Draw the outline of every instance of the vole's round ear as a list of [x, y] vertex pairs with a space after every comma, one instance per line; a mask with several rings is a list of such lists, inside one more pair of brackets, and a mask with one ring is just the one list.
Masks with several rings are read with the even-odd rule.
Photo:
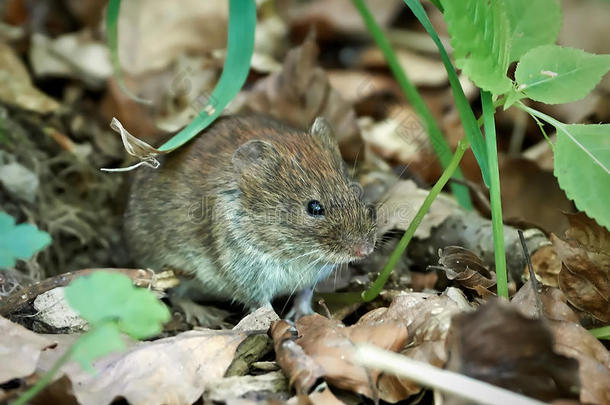
[[337, 142], [333, 134], [332, 128], [329, 122], [325, 118], [320, 116], [315, 119], [309, 131], [312, 135], [320, 138], [326, 145], [336, 146]]
[[239, 146], [232, 156], [232, 162], [235, 169], [238, 173], [257, 167], [268, 167], [273, 165], [279, 160], [279, 153], [275, 147], [271, 143], [260, 140], [251, 140]]

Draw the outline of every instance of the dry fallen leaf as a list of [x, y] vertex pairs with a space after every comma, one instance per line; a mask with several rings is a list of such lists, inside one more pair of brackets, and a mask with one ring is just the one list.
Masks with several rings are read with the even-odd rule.
[[430, 266], [429, 268], [443, 271], [449, 280], [456, 282], [459, 285], [476, 292], [482, 297], [485, 298], [491, 295], [496, 295], [493, 288], [496, 284], [496, 278], [495, 273], [490, 271], [476, 254], [469, 250], [458, 246], [448, 246], [440, 251], [439, 266]]
[[450, 358], [446, 368], [543, 401], [558, 399], [577, 398], [580, 390], [578, 375], [578, 363], [575, 359], [566, 357], [553, 351], [553, 336], [548, 327], [540, 320], [527, 318], [509, 304], [500, 300], [493, 300], [480, 307], [475, 313], [454, 316], [449, 345]]
[[[419, 188], [413, 181], [408, 180], [396, 182], [381, 198], [377, 214], [378, 222], [377, 231], [378, 235], [383, 235], [388, 231], [394, 229], [405, 231], [409, 225], [428, 194], [427, 190]], [[428, 238], [432, 229], [445, 221], [450, 215], [454, 214], [460, 208], [453, 199], [441, 193], [434, 201], [430, 209], [424, 217], [422, 222], [415, 232], [415, 237], [423, 239]]]
[[16, 378], [21, 378], [26, 377], [34, 373], [42, 350], [53, 345], [52, 341], [0, 316], [0, 383], [4, 383]]
[[339, 321], [330, 319], [315, 314], [299, 319], [296, 323], [297, 336], [292, 335], [288, 322], [280, 321], [273, 325], [271, 333], [275, 343], [277, 360], [294, 385], [298, 393], [306, 394], [314, 387], [320, 377], [324, 377], [328, 383], [339, 388], [353, 391], [371, 398], [377, 398], [375, 383], [380, 373], [369, 371], [350, 360], [356, 343], [370, 343], [389, 350], [398, 351], [404, 346], [407, 336], [406, 327], [399, 322], [387, 320], [362, 321], [348, 328]]
[[40, 113], [47, 113], [55, 111], [60, 107], [59, 103], [33, 86], [28, 71], [10, 46], [0, 41], [0, 101], [15, 106]]
[[570, 228], [566, 233], [565, 241], [551, 234], [551, 239], [555, 248], [563, 263], [562, 269], [559, 275], [559, 286], [566, 295], [570, 303], [579, 309], [588, 313], [603, 322], [610, 322], [610, 232], [582, 213], [567, 214], [570, 224]]
[[[364, 315], [359, 322], [371, 323], [390, 320], [403, 323], [407, 327], [408, 335], [408, 342], [400, 352], [410, 358], [428, 363], [438, 367], [443, 367], [447, 359], [446, 341], [450, 328], [452, 316], [459, 313], [472, 310], [472, 308], [461, 291], [455, 288], [448, 288], [443, 294], [439, 295], [427, 293], [402, 293], [395, 297], [390, 307], [376, 309]], [[395, 402], [421, 391], [421, 387], [412, 381], [399, 378], [392, 375], [383, 375], [377, 383], [381, 398], [390, 402]]]
[[93, 363], [97, 373], [92, 375], [70, 363], [62, 369], [71, 380], [75, 396], [82, 405], [102, 405], [111, 403], [116, 397], [124, 397], [130, 404], [165, 405], [194, 403], [213, 381], [222, 377], [232, 361], [236, 349], [246, 336], [244, 332], [234, 331], [201, 330], [185, 332], [173, 337], [161, 339], [151, 342], [140, 342], [131, 347], [126, 352], [109, 355]]
[[162, 70], [171, 64], [178, 56], [186, 53], [200, 55], [226, 46], [226, 38], [228, 2], [211, 2], [195, 0], [186, 0], [175, 2], [132, 0], [121, 5], [118, 24], [121, 37], [119, 44], [119, 55], [123, 69], [133, 75]]
[[[246, 93], [241, 108], [245, 111], [263, 113], [284, 121], [297, 127], [304, 128], [309, 127], [317, 116], [323, 116], [329, 121], [343, 153], [344, 157], [353, 159], [358, 153], [360, 146], [359, 130], [356, 121], [356, 116], [352, 105], [344, 100], [338, 91], [331, 87], [326, 72], [316, 65], [319, 48], [310, 34], [302, 45], [291, 50], [287, 55], [283, 65], [282, 71], [274, 73], [258, 81], [250, 92]], [[344, 149], [349, 146], [349, 150]]]

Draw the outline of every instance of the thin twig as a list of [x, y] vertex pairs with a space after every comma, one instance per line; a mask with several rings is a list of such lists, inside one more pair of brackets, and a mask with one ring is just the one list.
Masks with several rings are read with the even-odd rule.
[[544, 319], [544, 313], [539, 292], [539, 288], [533, 267], [531, 261], [531, 257], [527, 247], [525, 239], [522, 231], [518, 229], [518, 233], [524, 254], [529, 269], [530, 281], [531, 285], [535, 299], [537, 310], [538, 319]]

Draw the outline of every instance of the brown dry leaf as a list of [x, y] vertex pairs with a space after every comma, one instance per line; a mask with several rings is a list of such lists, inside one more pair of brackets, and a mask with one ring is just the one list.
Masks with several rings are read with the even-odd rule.
[[[552, 287], [558, 287], [558, 276], [562, 267], [562, 262], [552, 245], [548, 245], [540, 248], [532, 254], [531, 261], [538, 281], [544, 285]], [[524, 270], [523, 277], [525, 280], [529, 280], [529, 271], [527, 267]]]
[[222, 377], [232, 361], [237, 347], [246, 337], [246, 333], [234, 331], [199, 330], [186, 332], [173, 337], [161, 339], [151, 342], [141, 342], [129, 348], [126, 352], [109, 355], [95, 362], [94, 367], [98, 372], [94, 375], [90, 374], [70, 363], [62, 369], [71, 380], [75, 396], [82, 405], [99, 405], [108, 404], [118, 397], [123, 397], [131, 404], [161, 405], [193, 403], [200, 397], [210, 383]]
[[376, 398], [375, 382], [379, 376], [378, 372], [370, 372], [350, 360], [356, 343], [367, 342], [388, 350], [397, 351], [404, 346], [407, 336], [406, 326], [398, 322], [378, 320], [371, 322], [362, 321], [348, 328], [339, 321], [329, 319], [316, 314], [300, 318], [296, 323], [298, 337], [292, 336], [289, 324], [283, 320], [273, 324], [271, 333], [275, 343], [277, 360], [299, 393], [308, 394], [320, 377], [324, 377], [329, 383], [339, 388], [353, 391], [371, 398]]
[[354, 70], [337, 69], [335, 70], [327, 70], [328, 78], [332, 88], [336, 89], [347, 102], [352, 103], [358, 103], [370, 97], [378, 95], [390, 95], [396, 98], [402, 97], [402, 93], [395, 80], [388, 75], [362, 71]]
[[[338, 34], [364, 34], [368, 33], [360, 15], [350, 0], [317, 0], [304, 2], [296, 0], [288, 0], [277, 3], [281, 14], [288, 22], [294, 31], [301, 32], [308, 32], [313, 26], [321, 38], [329, 38]], [[400, 0], [368, 0], [367, 4], [375, 19], [382, 27], [386, 27], [397, 13], [404, 6]]]
[[[413, 359], [425, 362], [442, 368], [447, 360], [446, 340], [450, 329], [452, 317], [459, 313], [473, 310], [461, 291], [455, 288], [448, 288], [443, 294], [439, 295], [427, 293], [402, 293], [395, 297], [390, 307], [377, 309], [364, 315], [359, 322], [372, 323], [376, 321], [386, 321], [391, 320], [404, 323], [407, 327], [409, 339], [401, 353]], [[421, 386], [409, 380], [401, 379], [391, 375], [383, 375], [377, 383], [381, 398], [390, 402], [395, 402], [421, 391]]]
[[[572, 322], [578, 323], [578, 317], [568, 305], [566, 297], [560, 289], [546, 286], [542, 286], [539, 291], [540, 299], [545, 318], [550, 320]], [[511, 299], [511, 303], [519, 309], [522, 314], [530, 318], [538, 318], [538, 311], [534, 294], [531, 282], [526, 282]]]
[[604, 345], [579, 324], [574, 322], [551, 321], [550, 326], [555, 339], [554, 347], [556, 352], [577, 359], [579, 364], [579, 374], [581, 383], [580, 398], [581, 403], [604, 404], [610, 404], [610, 354]]
[[118, 24], [121, 37], [118, 50], [122, 67], [132, 75], [161, 70], [167, 67], [180, 55], [187, 53], [200, 55], [226, 46], [226, 36], [228, 9], [228, 2], [185, 0], [177, 2], [138, 0], [132, 0], [121, 5]]
[[493, 300], [480, 307], [475, 313], [457, 315], [453, 320], [452, 331], [449, 341], [450, 358], [447, 365], [448, 370], [456, 371], [477, 379], [544, 401], [565, 398], [577, 398], [580, 388], [578, 376], [578, 361], [553, 352], [553, 336], [548, 327], [540, 320], [527, 318], [509, 304], [500, 300]]
[[[429, 57], [403, 49], [396, 49], [396, 55], [399, 63], [406, 75], [413, 84], [417, 86], [442, 86], [446, 84], [448, 80], [447, 72], [441, 60], [437, 58], [433, 58]], [[362, 52], [359, 56], [359, 64], [363, 67], [377, 69], [387, 67], [387, 62], [381, 51], [378, 47], [371, 47]]]
[[[428, 194], [428, 190], [421, 189], [411, 180], [397, 181], [381, 198], [377, 213], [378, 221], [377, 234], [382, 235], [391, 229], [406, 230], [409, 225]], [[457, 203], [452, 198], [442, 192], [434, 201], [430, 209], [415, 232], [415, 237], [425, 239], [429, 237], [432, 229], [442, 223], [451, 215], [460, 209]]]
[[484, 298], [495, 294], [493, 287], [496, 285], [496, 275], [488, 269], [479, 257], [473, 252], [467, 249], [457, 246], [448, 246], [440, 251], [439, 266], [430, 266], [429, 268], [440, 270], [444, 272], [448, 279], [454, 281], [459, 285], [476, 292]]
[[346, 404], [337, 398], [329, 388], [326, 384], [322, 384], [307, 396], [303, 395], [296, 396], [287, 401], [286, 404], [291, 405], [341, 405]]
[[42, 350], [53, 345], [52, 341], [0, 316], [0, 383], [4, 383], [13, 379], [26, 377], [34, 373]]
[[308, 128], [317, 116], [324, 116], [330, 123], [344, 155], [348, 159], [353, 158], [357, 155], [361, 145], [355, 112], [351, 104], [345, 101], [337, 90], [331, 87], [325, 71], [316, 65], [319, 49], [312, 36], [308, 36], [304, 43], [300, 46], [291, 50], [287, 55], [283, 65], [282, 71], [274, 73], [258, 81], [252, 90], [246, 94], [241, 109], [251, 112], [263, 113], [284, 121], [297, 127]]
[[577, 308], [590, 314], [603, 322], [610, 322], [610, 232], [582, 213], [567, 215], [571, 227], [566, 233], [566, 239], [563, 240], [551, 234], [551, 239], [555, 248], [563, 263], [562, 269], [559, 275], [559, 286], [566, 295], [570, 303]]
[[60, 107], [59, 103], [34, 87], [27, 70], [21, 61], [10, 46], [0, 41], [0, 101], [15, 106], [40, 113], [47, 113], [55, 111]]

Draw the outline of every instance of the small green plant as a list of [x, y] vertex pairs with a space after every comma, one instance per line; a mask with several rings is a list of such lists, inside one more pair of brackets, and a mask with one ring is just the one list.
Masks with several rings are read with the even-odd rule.
[[21, 259], [25, 260], [31, 258], [34, 254], [48, 246], [51, 242], [51, 238], [49, 234], [43, 231], [38, 230], [34, 225], [24, 223], [17, 225], [13, 217], [4, 212], [0, 212], [0, 269], [14, 266], [17, 259]]
[[[522, 99], [527, 98], [549, 104], [565, 103], [579, 100], [586, 96], [610, 69], [610, 55], [595, 55], [576, 49], [555, 45], [561, 24], [561, 9], [556, 0], [493, 0], [433, 0], [433, 4], [443, 13], [454, 50], [453, 57], [457, 66], [480, 88], [483, 113], [480, 122], [484, 123], [486, 138], [482, 137], [479, 125], [458, 81], [457, 74], [439, 37], [418, 0], [404, 0], [438, 47], [440, 55], [448, 73], [456, 104], [465, 132], [481, 170], [484, 182], [490, 188], [496, 269], [498, 280], [498, 296], [508, 296], [500, 191], [494, 118], [495, 109], [500, 106], [508, 108], [514, 105], [530, 114], [539, 124], [545, 136], [540, 120], [554, 126], [558, 133], [556, 145], [551, 145], [555, 154], [554, 173], [561, 187], [575, 204], [602, 225], [610, 229], [610, 213], [605, 205], [610, 198], [610, 124], [596, 125], [572, 125], [563, 123], [522, 103]], [[362, 0], [353, 0], [391, 66], [394, 56], [378, 26], [367, 17], [368, 10]], [[514, 81], [508, 77], [507, 72], [511, 62], [518, 62]], [[400, 242], [392, 256], [403, 254], [407, 246]], [[400, 83], [405, 74], [391, 69]], [[394, 262], [391, 258], [382, 273]], [[410, 100], [418, 98], [406, 94]], [[425, 121], [426, 116], [417, 109]]]
[[44, 374], [38, 382], [12, 404], [17, 405], [25, 404], [30, 400], [51, 381], [54, 374], [69, 360], [77, 361], [86, 371], [95, 372], [91, 362], [104, 355], [124, 349], [125, 345], [121, 338], [121, 332], [135, 339], [145, 339], [156, 335], [162, 331], [162, 324], [170, 320], [170, 313], [166, 306], [158, 300], [151, 291], [133, 286], [131, 279], [119, 273], [101, 271], [76, 279], [66, 289], [66, 300], [89, 324], [90, 330], [81, 336], [61, 357], [48, 372]]

